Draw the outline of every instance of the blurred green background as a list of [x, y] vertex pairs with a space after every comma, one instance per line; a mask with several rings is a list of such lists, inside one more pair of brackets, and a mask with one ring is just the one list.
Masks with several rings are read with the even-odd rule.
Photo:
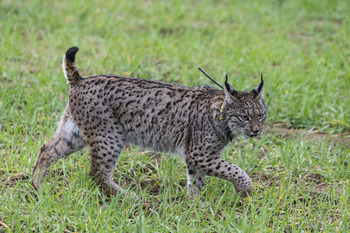
[[[146, 78], [159, 79], [188, 86], [211, 84], [196, 68], [200, 66], [219, 81], [223, 82], [225, 73], [228, 73], [232, 84], [236, 89], [250, 89], [259, 82], [260, 73], [264, 73], [266, 80], [266, 100], [269, 105], [269, 119], [273, 122], [285, 122], [294, 127], [314, 127], [339, 131], [348, 131], [350, 127], [349, 111], [350, 101], [350, 79], [348, 59], [350, 57], [349, 20], [350, 5], [348, 1], [278, 1], [72, 1], [1, 1], [1, 49], [0, 54], [2, 78], [2, 97], [6, 97], [8, 84], [7, 80], [12, 80], [20, 89], [17, 93], [16, 103], [22, 101], [29, 86], [36, 90], [31, 100], [36, 110], [46, 104], [39, 101], [46, 97], [45, 88], [53, 90], [51, 100], [60, 93], [65, 96], [67, 90], [60, 67], [61, 58], [67, 48], [74, 45], [80, 47], [77, 62], [79, 69], [87, 75], [107, 73], [130, 75]], [[2, 98], [1, 109], [9, 109], [14, 103], [6, 98]], [[12, 111], [6, 111], [4, 118], [13, 115]], [[60, 110], [65, 101], [60, 101]]]

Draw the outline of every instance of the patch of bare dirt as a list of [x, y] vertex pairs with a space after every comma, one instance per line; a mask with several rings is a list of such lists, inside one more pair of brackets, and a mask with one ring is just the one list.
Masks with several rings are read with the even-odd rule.
[[28, 178], [29, 179], [31, 178], [26, 175], [22, 174], [18, 174], [6, 175], [6, 173], [2, 174], [1, 173], [3, 172], [0, 172], [2, 178], [0, 178], [0, 194], [7, 189], [11, 189], [17, 184], [15, 183], [22, 182], [27, 182]]
[[350, 132], [335, 134], [330, 133], [326, 133], [316, 129], [297, 129], [289, 127], [285, 124], [281, 123], [277, 123], [275, 124], [270, 124], [266, 125], [266, 129], [265, 130], [267, 133], [276, 134], [281, 137], [288, 138], [286, 139], [291, 138], [300, 137], [301, 140], [310, 141], [317, 140], [321, 140], [325, 139], [331, 141], [332, 143], [337, 144], [344, 147], [350, 147]]
[[[309, 192], [309, 196], [310, 195], [314, 197], [328, 192], [333, 189], [336, 194], [339, 194], [341, 191], [340, 187], [342, 186], [342, 182], [336, 183], [331, 183], [327, 181], [325, 177], [317, 173], [309, 172], [302, 176], [296, 175], [298, 174], [293, 175], [291, 183], [289, 189], [294, 190], [294, 192], [297, 192], [297, 189], [302, 186], [305, 191]], [[265, 173], [264, 171], [256, 171], [251, 174], [251, 178], [258, 181], [259, 185], [258, 192], [263, 192], [265, 187], [280, 186], [280, 176], [270, 177], [272, 176], [267, 174], [274, 174], [273, 168]]]
[[161, 188], [158, 181], [153, 179], [149, 179], [145, 180], [142, 180], [140, 183], [141, 189], [143, 190], [147, 190], [147, 194], [148, 193], [152, 195], [158, 195], [161, 189]]

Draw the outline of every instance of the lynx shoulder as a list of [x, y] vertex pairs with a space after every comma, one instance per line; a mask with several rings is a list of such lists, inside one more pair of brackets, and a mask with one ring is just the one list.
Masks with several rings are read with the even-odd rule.
[[75, 55], [79, 48], [73, 47], [68, 49], [63, 59], [63, 71], [70, 87], [69, 94], [69, 100], [57, 130], [53, 137], [41, 147], [33, 171], [33, 186], [38, 186], [42, 183], [46, 170], [53, 162], [87, 146], [90, 150], [91, 163], [90, 168], [90, 174], [108, 194], [119, 194], [120, 188], [111, 179], [118, 157], [125, 144], [133, 144], [150, 149], [178, 154], [183, 158], [187, 166], [188, 192], [192, 195], [197, 195], [203, 184], [203, 177], [207, 175], [222, 178], [232, 182], [237, 192], [252, 192], [252, 182], [248, 175], [238, 166], [223, 160], [219, 156], [223, 148], [236, 136], [243, 134], [247, 137], [256, 137], [261, 133], [266, 116], [266, 105], [263, 101], [263, 95], [264, 83], [262, 77], [260, 84], [250, 92], [236, 91], [226, 80], [223, 91], [208, 87], [184, 87], [179, 85], [158, 81], [109, 75], [102, 75], [86, 78], [82, 78], [75, 66]]

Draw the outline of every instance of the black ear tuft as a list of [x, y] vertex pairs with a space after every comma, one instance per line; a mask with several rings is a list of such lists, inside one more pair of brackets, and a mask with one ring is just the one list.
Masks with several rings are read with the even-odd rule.
[[252, 92], [256, 94], [257, 98], [260, 97], [262, 97], [262, 95], [264, 84], [263, 75], [261, 72], [261, 83], [255, 88], [250, 92]]
[[259, 86], [260, 88], [260, 92], [264, 84], [263, 75], [261, 72], [261, 82]]
[[75, 60], [75, 54], [78, 52], [79, 48], [75, 46], [70, 48], [66, 51], [66, 59], [71, 62], [74, 62]]
[[233, 96], [235, 96], [237, 92], [235, 89], [234, 91], [234, 89], [228, 82], [228, 76], [226, 73], [225, 87], [228, 92]]
[[258, 90], [257, 90], [259, 94], [262, 90], [264, 85], [263, 75], [261, 72], [261, 82], [258, 87]]

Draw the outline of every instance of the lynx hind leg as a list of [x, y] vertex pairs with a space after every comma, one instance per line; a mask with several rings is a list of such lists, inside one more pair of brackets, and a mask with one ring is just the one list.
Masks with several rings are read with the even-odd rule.
[[187, 192], [191, 199], [195, 198], [199, 193], [200, 192], [203, 185], [204, 177], [203, 173], [200, 171], [192, 167], [188, 166], [187, 167]]
[[116, 135], [108, 135], [102, 138], [95, 138], [93, 142], [89, 142], [91, 163], [90, 166], [90, 174], [95, 182], [104, 190], [107, 195], [117, 195], [121, 193], [122, 189], [117, 184], [112, 181], [112, 175], [120, 153], [123, 147], [123, 142], [117, 133]]
[[60, 121], [58, 128], [53, 137], [48, 141], [41, 146], [39, 153], [37, 157], [33, 171], [33, 178], [32, 182], [34, 187], [38, 187], [42, 185], [43, 180], [48, 167], [59, 159], [67, 156], [85, 147], [86, 143], [72, 117], [70, 114], [69, 107], [67, 106]]

